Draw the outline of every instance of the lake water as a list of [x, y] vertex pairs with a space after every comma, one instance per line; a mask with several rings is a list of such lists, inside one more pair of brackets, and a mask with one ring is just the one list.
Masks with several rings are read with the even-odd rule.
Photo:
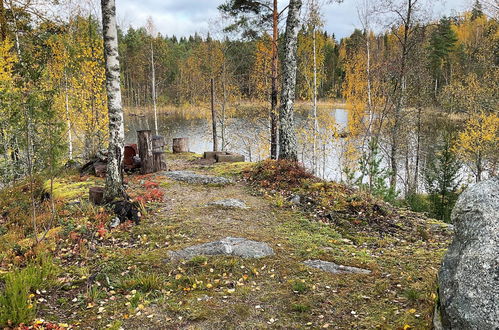
[[[259, 161], [269, 157], [269, 123], [267, 119], [230, 118], [226, 120], [225, 150], [242, 154], [246, 157], [246, 161]], [[212, 151], [212, 139], [211, 120], [203, 119], [186, 119], [180, 116], [167, 113], [158, 114], [158, 133], [166, 138], [168, 149], [171, 150], [172, 138], [189, 137], [189, 151], [201, 154], [205, 151]], [[342, 144], [341, 140], [334, 139], [331, 132], [330, 139], [326, 133], [318, 144], [317, 160], [317, 174], [331, 180], [341, 180], [341, 174], [340, 161]], [[154, 129], [154, 119], [152, 115], [147, 115], [143, 117], [127, 115], [125, 131], [125, 137], [126, 143], [136, 143], [137, 139], [136, 131], [142, 129]], [[298, 145], [300, 161], [312, 170], [312, 143], [301, 138]], [[342, 130], [346, 127], [348, 119], [348, 112], [344, 109], [333, 109], [329, 112], [330, 120], [335, 122], [338, 130]], [[296, 115], [296, 126], [298, 131], [306, 131], [306, 124], [310, 125], [310, 121], [304, 115]], [[221, 130], [219, 125], [219, 136]]]

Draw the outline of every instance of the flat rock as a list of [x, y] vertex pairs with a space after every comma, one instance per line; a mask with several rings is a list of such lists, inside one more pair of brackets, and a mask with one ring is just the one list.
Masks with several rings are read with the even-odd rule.
[[222, 200], [214, 201], [207, 204], [207, 205], [212, 206], [217, 206], [227, 208], [234, 208], [245, 209], [249, 208], [245, 203], [245, 202], [239, 199], [224, 199]]
[[445, 256], [438, 276], [439, 288], [440, 314], [444, 329], [473, 329], [494, 330], [499, 329], [499, 176], [488, 180], [479, 182], [465, 190], [460, 196], [452, 212], [451, 218], [455, 228], [455, 236]]
[[168, 253], [171, 259], [190, 259], [196, 256], [207, 255], [215, 255], [238, 256], [244, 258], [261, 258], [267, 256], [274, 255], [274, 251], [267, 243], [250, 240], [243, 238], [231, 237], [227, 237], [221, 240], [188, 247], [182, 250], [174, 251], [169, 251]]
[[213, 184], [224, 185], [229, 184], [233, 182], [232, 180], [224, 177], [218, 177], [199, 174], [193, 172], [187, 171], [171, 171], [167, 172], [164, 172], [164, 175], [172, 179], [189, 183], [196, 184]]
[[337, 274], [370, 274], [372, 271], [360, 268], [341, 265], [331, 262], [320, 260], [307, 260], [302, 263], [310, 267], [316, 268], [330, 273]]

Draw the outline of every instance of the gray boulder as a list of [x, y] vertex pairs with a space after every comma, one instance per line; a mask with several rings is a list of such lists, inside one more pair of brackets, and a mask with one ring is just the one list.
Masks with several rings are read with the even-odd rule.
[[249, 207], [247, 206], [246, 206], [245, 202], [239, 199], [225, 199], [221, 200], [215, 201], [208, 203], [209, 206], [215, 206], [227, 208], [234, 208], [245, 209]]
[[227, 237], [219, 241], [216, 241], [193, 246], [177, 251], [169, 251], [168, 253], [171, 259], [190, 259], [196, 256], [207, 255], [215, 255], [238, 256], [244, 258], [261, 258], [267, 256], [273, 255], [274, 253], [273, 249], [266, 243], [250, 240], [243, 238]]
[[217, 177], [199, 174], [193, 172], [187, 171], [171, 171], [169, 172], [164, 172], [164, 175], [174, 180], [181, 181], [194, 184], [206, 184], [225, 185], [234, 182], [230, 179], [222, 177]]
[[455, 237], [445, 256], [439, 274], [440, 313], [443, 329], [467, 329], [494, 330], [499, 329], [499, 178], [495, 177], [489, 180], [478, 183], [469, 188], [461, 194], [452, 212], [452, 218], [455, 228]]
[[302, 263], [308, 266], [322, 270], [330, 273], [337, 274], [370, 274], [372, 271], [360, 268], [341, 265], [331, 262], [320, 260], [307, 260]]

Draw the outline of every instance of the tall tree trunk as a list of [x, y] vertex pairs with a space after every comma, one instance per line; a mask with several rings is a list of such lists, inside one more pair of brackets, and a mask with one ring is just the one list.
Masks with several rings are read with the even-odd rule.
[[272, 50], [272, 62], [271, 71], [272, 75], [271, 82], [271, 109], [270, 113], [271, 125], [271, 159], [277, 159], [278, 153], [278, 112], [277, 108], [278, 96], [278, 90], [277, 85], [278, 75], [277, 71], [278, 63], [278, 49], [277, 45], [278, 39], [278, 5], [277, 0], [273, 0], [273, 27]]
[[405, 105], [406, 73], [406, 64], [409, 48], [409, 38], [412, 21], [413, 6], [419, 0], [407, 0], [407, 9], [403, 27], [404, 35], [401, 41], [401, 48], [400, 67], [397, 87], [395, 87], [396, 99], [394, 119], [394, 123], [392, 129], [391, 146], [390, 157], [391, 167], [390, 188], [394, 191], [396, 191], [398, 172], [397, 160], [398, 154], [398, 135], [400, 128], [402, 111]]
[[211, 78], [211, 102], [212, 122], [213, 143], [213, 151], [216, 152], [218, 151], [218, 147], [217, 128], [217, 117], [215, 105], [215, 93], [214, 78]]
[[2, 0], [0, 0], [0, 33], [1, 41], [5, 41], [5, 40], [7, 36], [7, 22], [5, 12], [4, 1]]
[[154, 114], [155, 134], [158, 135], [158, 121], [157, 116], [156, 95], [156, 83], [155, 74], [154, 55], [153, 44], [151, 40], [151, 65], [152, 77], [151, 81], [152, 95], [153, 106]]
[[109, 142], [106, 184], [104, 196], [106, 200], [112, 200], [116, 198], [121, 198], [125, 196], [122, 172], [122, 164], [124, 148], [124, 127], [123, 112], [121, 100], [120, 77], [120, 65], [118, 51], [118, 45], [115, 0], [101, 0], [103, 29], [104, 49], [106, 72], [106, 85], [108, 104], [109, 128]]
[[418, 110], [417, 131], [417, 136], [415, 162], [413, 185], [412, 189], [409, 193], [416, 193], [418, 192], [419, 184], [419, 166], [420, 160], [421, 138], [421, 125], [422, 107], [420, 106]]
[[226, 125], [225, 127], [226, 113], [227, 100], [226, 79], [226, 66], [225, 57], [224, 55], [223, 69], [222, 86], [223, 93], [222, 108], [221, 129], [221, 150], [224, 151], [225, 149], [226, 144], [225, 137], [225, 133]]
[[286, 24], [284, 58], [282, 66], [282, 80], [281, 103], [279, 115], [280, 124], [279, 129], [279, 158], [297, 161], [297, 144], [294, 120], [294, 106], [296, 82], [297, 60], [296, 51], [297, 53], [297, 39], [300, 22], [300, 12], [302, 4], [302, 0], [290, 0], [288, 11], [288, 15]]
[[317, 154], [317, 137], [318, 129], [317, 106], [317, 62], [316, 55], [317, 57], [316, 50], [316, 29], [314, 25], [313, 30], [313, 119], [314, 123], [313, 140], [313, 166], [314, 174], [317, 174], [318, 167]]

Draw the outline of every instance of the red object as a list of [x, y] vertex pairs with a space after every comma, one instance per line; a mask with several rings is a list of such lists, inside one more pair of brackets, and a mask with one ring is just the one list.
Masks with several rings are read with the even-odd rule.
[[137, 148], [137, 144], [126, 144], [124, 150], [124, 165], [126, 169], [132, 169], [136, 167], [134, 160], [134, 158], [137, 154], [138, 153]]

